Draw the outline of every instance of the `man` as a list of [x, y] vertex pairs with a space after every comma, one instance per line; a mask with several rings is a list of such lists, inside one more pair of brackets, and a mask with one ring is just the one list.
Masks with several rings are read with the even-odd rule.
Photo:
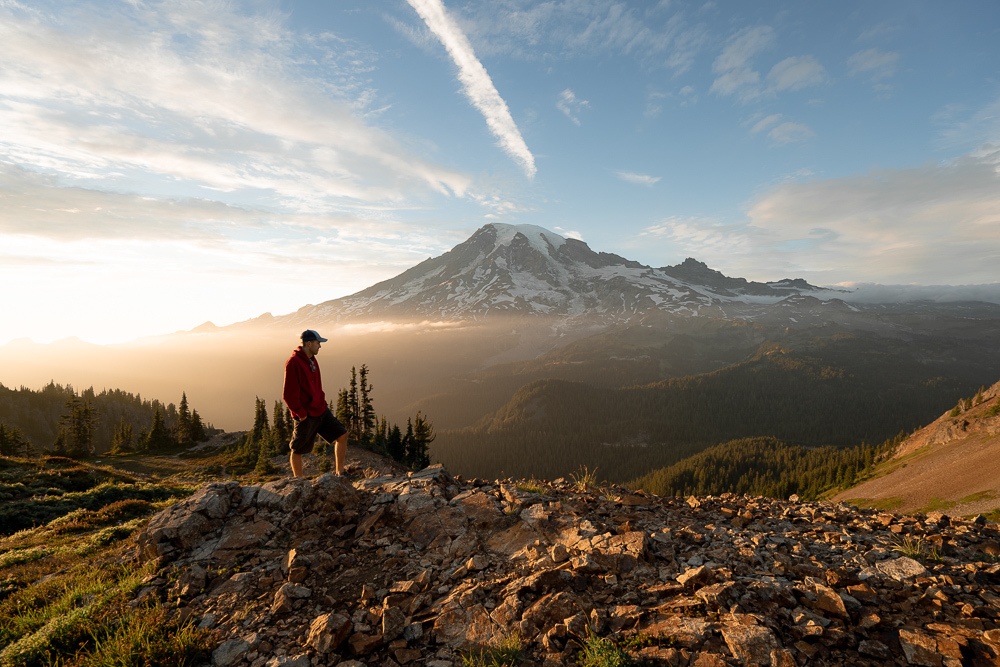
[[336, 474], [343, 476], [348, 435], [346, 428], [332, 413], [325, 399], [318, 362], [315, 358], [326, 339], [313, 330], [304, 330], [300, 336], [302, 343], [286, 362], [284, 371], [283, 398], [294, 420], [294, 427], [290, 443], [290, 465], [294, 477], [303, 477], [303, 466], [302, 455], [312, 451], [317, 433], [334, 446]]

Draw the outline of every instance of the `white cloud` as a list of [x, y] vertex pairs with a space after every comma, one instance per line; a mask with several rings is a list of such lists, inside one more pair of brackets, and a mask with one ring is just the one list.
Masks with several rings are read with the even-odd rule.
[[769, 88], [777, 92], [788, 90], [799, 90], [806, 87], [822, 84], [826, 79], [825, 69], [813, 56], [799, 56], [787, 58], [775, 65], [770, 71], [767, 78]]
[[783, 184], [758, 198], [749, 208], [748, 217], [752, 229], [797, 270], [851, 276], [857, 281], [894, 282], [927, 284], [984, 283], [997, 281], [997, 263], [1000, 259], [1000, 235], [988, 231], [1000, 227], [1000, 178], [996, 155], [990, 159], [967, 157], [952, 163], [830, 180]]
[[761, 78], [760, 73], [753, 69], [751, 63], [756, 56], [774, 46], [776, 39], [774, 30], [766, 26], [757, 26], [743, 29], [730, 38], [720, 55], [715, 59], [712, 69], [717, 76], [709, 90], [723, 96], [736, 96], [743, 102], [759, 97], [762, 93], [760, 85]]
[[[663, 12], [665, 5], [630, 6], [617, 0], [537, 2], [533, 0], [506, 0], [486, 3], [468, 3], [461, 8], [477, 45], [483, 52], [530, 60], [549, 59], [556, 54], [560, 57], [590, 56], [597, 52], [633, 56], [645, 67], [655, 68], [667, 67], [675, 76], [683, 74], [693, 67], [697, 57], [709, 42], [707, 29], [699, 23], [691, 21], [684, 11]], [[546, 49], [539, 49], [539, 44], [546, 44]]]
[[753, 61], [761, 54], [772, 49], [777, 42], [775, 30], [767, 26], [759, 26], [744, 29], [729, 39], [722, 51], [713, 64], [713, 72], [717, 75], [709, 90], [723, 96], [733, 96], [745, 104], [766, 96], [770, 97], [782, 92], [798, 90], [823, 83], [826, 79], [826, 71], [815, 57], [808, 55], [787, 57], [773, 66], [765, 78], [754, 68]]
[[565, 89], [560, 94], [559, 99], [556, 104], [558, 109], [577, 126], [582, 125], [579, 116], [580, 112], [590, 106], [589, 101], [577, 98], [574, 92], [569, 89]]
[[779, 144], [785, 144], [802, 142], [814, 137], [816, 135], [811, 128], [804, 124], [792, 122], [784, 122], [771, 129], [768, 133], [769, 137]]
[[[323, 210], [353, 202], [386, 202], [428, 192], [464, 195], [468, 177], [429, 163], [406, 150], [386, 133], [361, 121], [358, 106], [372, 97], [363, 80], [364, 64], [355, 52], [342, 63], [335, 52], [320, 49], [333, 39], [301, 39], [287, 30], [280, 14], [241, 15], [229, 4], [189, 2], [152, 2], [136, 6], [70, 5], [51, 15], [9, 4], [0, 8], [0, 126], [5, 127], [0, 146], [10, 162], [119, 189], [173, 189], [177, 182], [263, 199], [291, 210]], [[310, 77], [299, 61], [317, 59], [330, 68], [330, 79]]]
[[777, 144], [786, 144], [804, 141], [816, 136], [811, 128], [803, 124], [789, 121], [782, 121], [783, 116], [779, 114], [771, 114], [761, 119], [756, 121], [751, 128], [751, 133], [756, 134], [766, 131], [768, 136]]
[[847, 62], [850, 75], [867, 74], [872, 82], [880, 82], [894, 75], [899, 59], [899, 54], [894, 52], [884, 52], [874, 48], [852, 53]]
[[626, 171], [616, 171], [616, 176], [621, 180], [630, 183], [647, 186], [651, 186], [654, 185], [661, 180], [662, 177]]
[[417, 11], [431, 32], [435, 34], [445, 47], [459, 71], [458, 76], [466, 95], [475, 108], [482, 113], [490, 130], [497, 139], [501, 148], [520, 165], [529, 178], [533, 178], [537, 171], [534, 159], [512, 117], [506, 103], [496, 89], [486, 69], [478, 59], [468, 39], [448, 13], [440, 0], [408, 0], [409, 4]]

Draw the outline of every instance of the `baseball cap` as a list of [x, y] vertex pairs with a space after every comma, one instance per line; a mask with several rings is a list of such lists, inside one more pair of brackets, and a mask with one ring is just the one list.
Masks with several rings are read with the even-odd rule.
[[306, 330], [302, 332], [301, 337], [302, 342], [316, 341], [323, 342], [327, 342], [328, 339], [322, 337], [319, 333], [314, 330]]

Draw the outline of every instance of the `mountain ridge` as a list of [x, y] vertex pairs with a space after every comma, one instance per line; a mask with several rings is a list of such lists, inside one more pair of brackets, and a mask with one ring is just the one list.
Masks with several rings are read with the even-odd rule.
[[430, 258], [392, 278], [348, 296], [305, 307], [283, 318], [298, 322], [378, 318], [475, 318], [516, 315], [599, 316], [615, 319], [635, 317], [650, 312], [696, 315], [709, 308], [723, 312], [743, 304], [775, 303], [789, 297], [808, 295], [835, 297], [843, 292], [814, 286], [801, 279], [785, 279], [772, 283], [751, 282], [741, 278], [730, 278], [691, 257], [676, 266], [656, 268], [611, 253], [595, 252], [583, 241], [563, 237], [538, 226], [490, 223], [477, 230], [470, 238], [437, 257]]

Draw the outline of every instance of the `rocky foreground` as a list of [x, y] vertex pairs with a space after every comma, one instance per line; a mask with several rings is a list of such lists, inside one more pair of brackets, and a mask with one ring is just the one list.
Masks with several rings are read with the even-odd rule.
[[217, 630], [220, 644], [212, 659], [217, 666], [417, 665], [457, 667], [476, 649], [519, 638], [523, 665], [579, 665], [581, 646], [595, 637], [610, 638], [638, 663], [675, 666], [794, 665], [1000, 665], [1000, 538], [995, 525], [943, 516], [902, 516], [825, 503], [803, 503], [754, 497], [660, 498], [613, 487], [599, 489], [561, 480], [532, 483], [463, 481], [436, 466], [412, 475], [349, 479], [326, 474], [312, 480], [285, 479], [258, 486], [215, 482], [152, 520], [137, 541], [140, 559], [157, 561], [158, 573], [149, 579], [134, 604], [151, 595], [166, 598], [197, 625]]

